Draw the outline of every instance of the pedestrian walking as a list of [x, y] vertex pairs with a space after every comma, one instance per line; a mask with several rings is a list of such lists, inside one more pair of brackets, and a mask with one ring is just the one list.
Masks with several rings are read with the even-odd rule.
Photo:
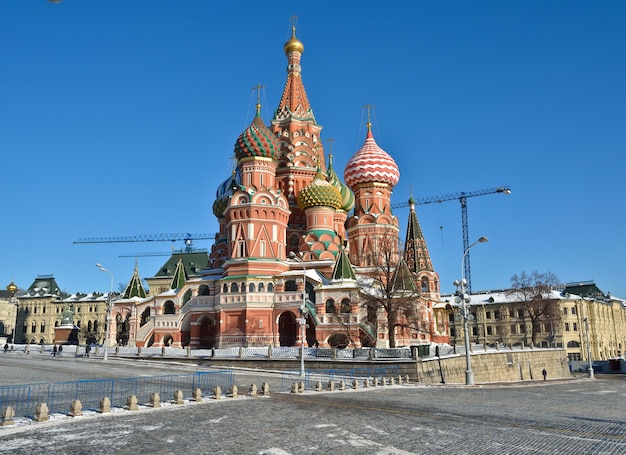
[[91, 347], [88, 343], [85, 348], [85, 354], [87, 358], [89, 358], [89, 354], [91, 349]]
[[59, 357], [61, 357], [62, 353], [62, 345], [59, 345], [58, 350]]
[[544, 382], [547, 378], [547, 370], [544, 368], [542, 372], [542, 373], [544, 380]]
[[56, 343], [53, 347], [53, 357], [56, 357], [57, 353], [57, 347]]
[[9, 347], [8, 343], [5, 343], [4, 348], [4, 352], [6, 353], [8, 351]]

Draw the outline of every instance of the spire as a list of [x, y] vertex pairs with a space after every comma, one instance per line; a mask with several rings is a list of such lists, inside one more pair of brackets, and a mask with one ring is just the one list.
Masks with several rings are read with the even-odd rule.
[[305, 91], [301, 76], [301, 67], [300, 62], [304, 47], [302, 43], [296, 38], [296, 28], [292, 25], [292, 37], [285, 43], [284, 48], [288, 61], [288, 65], [287, 69], [288, 77], [279, 105], [275, 113], [274, 120], [281, 121], [290, 118], [295, 118], [301, 120], [311, 120], [315, 121], [313, 113]]
[[170, 289], [178, 289], [182, 288], [188, 279], [186, 271], [184, 266], [182, 256], [178, 262], [174, 274], [171, 285], [170, 284]]
[[125, 290], [122, 299], [130, 299], [136, 297], [142, 298], [146, 298], [146, 294], [147, 295], [138, 272], [138, 264], [136, 259], [134, 271], [130, 281], [127, 286]]
[[412, 196], [408, 200], [410, 208], [405, 245], [404, 258], [410, 271], [416, 274], [424, 271], [433, 272], [434, 270], [429, 253], [415, 210], [415, 201]]
[[404, 258], [401, 258], [396, 269], [392, 279], [392, 288], [394, 293], [398, 293], [417, 294], [418, 290], [410, 270]]
[[345, 248], [342, 247], [336, 261], [332, 274], [331, 281], [356, 280], [356, 276], [353, 268], [345, 251]]

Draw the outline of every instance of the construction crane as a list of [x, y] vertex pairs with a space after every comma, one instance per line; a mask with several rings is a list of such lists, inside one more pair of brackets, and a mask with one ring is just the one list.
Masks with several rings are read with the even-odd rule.
[[[492, 194], [511, 194], [511, 189], [507, 186], [500, 186], [502, 187], [466, 192], [452, 193], [416, 199], [415, 200], [415, 205], [423, 205], [435, 203], [439, 203], [452, 200], [458, 200], [461, 205], [463, 242], [464, 264], [463, 263], [464, 277], [467, 281], [466, 290], [471, 294], [471, 275], [470, 266], [469, 243], [468, 227], [467, 206], [467, 198]], [[408, 207], [411, 204], [407, 203], [392, 204], [391, 209]]]
[[177, 251], [173, 250], [168, 253], [161, 252], [153, 253], [139, 253], [132, 255], [121, 255], [120, 257], [158, 256], [174, 254], [178, 252], [182, 253], [201, 252], [207, 251], [193, 248], [193, 240], [200, 240], [214, 239], [216, 235], [201, 234], [180, 233], [178, 234], [147, 234], [123, 237], [110, 237], [88, 238], [81, 238], [73, 242], [75, 244], [98, 243], [120, 243], [143, 242], [153, 242], [168, 241], [173, 242], [183, 240], [186, 248]]

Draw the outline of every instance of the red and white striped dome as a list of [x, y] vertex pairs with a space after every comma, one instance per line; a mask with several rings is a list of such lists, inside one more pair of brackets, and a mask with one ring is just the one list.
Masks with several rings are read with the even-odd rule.
[[363, 146], [352, 157], [348, 162], [344, 171], [344, 179], [347, 185], [352, 188], [361, 183], [371, 183], [373, 182], [386, 183], [393, 187], [398, 183], [400, 176], [399, 169], [393, 158], [377, 145], [370, 130], [368, 129], [367, 137]]

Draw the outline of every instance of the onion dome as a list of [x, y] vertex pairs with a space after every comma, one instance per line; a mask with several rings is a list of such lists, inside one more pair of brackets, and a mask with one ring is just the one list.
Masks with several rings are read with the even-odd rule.
[[274, 159], [280, 147], [276, 137], [267, 127], [262, 120], [260, 113], [260, 104], [257, 104], [257, 113], [252, 123], [238, 138], [236, 142], [234, 151], [237, 159], [239, 160], [250, 157], [262, 157]]
[[347, 212], [354, 208], [355, 202], [354, 194], [350, 188], [342, 183], [335, 172], [332, 163], [332, 155], [329, 155], [329, 163], [327, 173], [329, 183], [330, 183], [338, 189], [342, 197], [342, 201], [340, 209]]
[[311, 207], [329, 207], [338, 210], [342, 204], [342, 196], [338, 189], [326, 180], [321, 170], [319, 168], [313, 182], [302, 189], [297, 196], [297, 204], [300, 209], [305, 210]]
[[287, 54], [295, 52], [303, 53], [304, 49], [303, 43], [296, 38], [295, 33], [295, 27], [292, 27], [292, 37], [285, 43], [284, 48], [285, 53]]
[[14, 296], [18, 289], [17, 284], [16, 286], [13, 280], [12, 280], [10, 284], [6, 286], [6, 288], [9, 293], [11, 297]]
[[238, 170], [232, 172], [232, 175], [226, 180], [218, 186], [216, 193], [216, 198], [213, 204], [213, 213], [217, 218], [221, 218], [224, 216], [224, 212], [233, 193], [240, 186], [240, 174]]
[[347, 164], [344, 173], [344, 177], [346, 184], [352, 188], [361, 183], [386, 183], [393, 187], [398, 183], [400, 175], [398, 166], [390, 155], [377, 145], [371, 132], [371, 124], [368, 124], [368, 130], [367, 137], [363, 146], [352, 157]]

